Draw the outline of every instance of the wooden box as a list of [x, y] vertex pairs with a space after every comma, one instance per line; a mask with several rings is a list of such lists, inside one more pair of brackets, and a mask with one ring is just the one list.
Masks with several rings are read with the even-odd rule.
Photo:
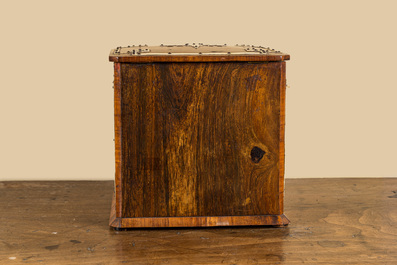
[[286, 86], [285, 67], [289, 55], [262, 46], [240, 45], [233, 46], [219, 45], [206, 45], [200, 44], [119, 47], [111, 51], [109, 58], [114, 64], [115, 153], [116, 158], [115, 189], [109, 226], [117, 228], [154, 227], [229, 226], [264, 225], [287, 225], [289, 221], [283, 213], [284, 185], [284, 149], [285, 93]]

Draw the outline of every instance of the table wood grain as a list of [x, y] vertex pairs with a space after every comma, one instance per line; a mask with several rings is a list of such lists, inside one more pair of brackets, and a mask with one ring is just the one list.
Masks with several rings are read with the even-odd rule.
[[285, 212], [291, 221], [288, 227], [244, 227], [169, 229], [140, 229], [124, 231], [116, 231], [108, 227], [110, 207], [113, 191], [113, 182], [86, 181], [74, 182], [0, 182], [0, 264], [303, 264], [397, 264], [397, 178], [384, 178], [358, 179], [286, 179], [286, 190]]

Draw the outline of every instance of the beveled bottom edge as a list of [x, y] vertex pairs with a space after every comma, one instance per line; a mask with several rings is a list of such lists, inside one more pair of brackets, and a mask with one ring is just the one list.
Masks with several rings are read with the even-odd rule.
[[114, 204], [112, 204], [109, 225], [115, 228], [150, 228], [173, 227], [208, 227], [231, 226], [285, 226], [290, 223], [289, 219], [284, 214], [278, 215], [265, 215], [243, 216], [205, 216], [183, 217], [144, 217], [128, 218], [116, 217]]

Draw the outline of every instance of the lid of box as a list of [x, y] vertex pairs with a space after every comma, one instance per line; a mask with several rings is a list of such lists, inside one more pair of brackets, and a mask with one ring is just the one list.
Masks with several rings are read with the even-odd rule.
[[276, 50], [260, 46], [246, 45], [241, 45], [229, 46], [225, 44], [223, 45], [207, 45], [200, 43], [187, 44], [187, 43], [182, 45], [163, 45], [157, 46], [135, 45], [124, 47], [118, 47], [110, 51], [109, 60], [113, 62], [127, 62], [134, 63], [157, 62], [212, 62], [235, 61], [282, 61], [291, 59], [289, 55]]

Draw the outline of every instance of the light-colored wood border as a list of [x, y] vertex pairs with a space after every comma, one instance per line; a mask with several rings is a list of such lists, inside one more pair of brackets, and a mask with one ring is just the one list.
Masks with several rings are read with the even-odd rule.
[[241, 62], [273, 62], [286, 60], [290, 60], [290, 55], [281, 53], [278, 55], [230, 55], [226, 56], [218, 55], [144, 55], [140, 56], [116, 55], [114, 54], [114, 50], [112, 50], [109, 56], [109, 61], [114, 62], [144, 63], [157, 62], [234, 62], [232, 61]]
[[281, 62], [280, 71], [281, 71], [280, 78], [280, 121], [279, 154], [279, 200], [278, 198], [279, 204], [279, 214], [283, 214], [284, 208], [284, 188], [285, 180], [284, 182], [285, 160], [285, 112], [286, 90], [286, 61]]
[[114, 123], [115, 135], [115, 211], [116, 217], [122, 217], [122, 181], [121, 171], [122, 161], [122, 133], [121, 110], [122, 99], [121, 94], [121, 63], [114, 63], [114, 119], [115, 125]]

